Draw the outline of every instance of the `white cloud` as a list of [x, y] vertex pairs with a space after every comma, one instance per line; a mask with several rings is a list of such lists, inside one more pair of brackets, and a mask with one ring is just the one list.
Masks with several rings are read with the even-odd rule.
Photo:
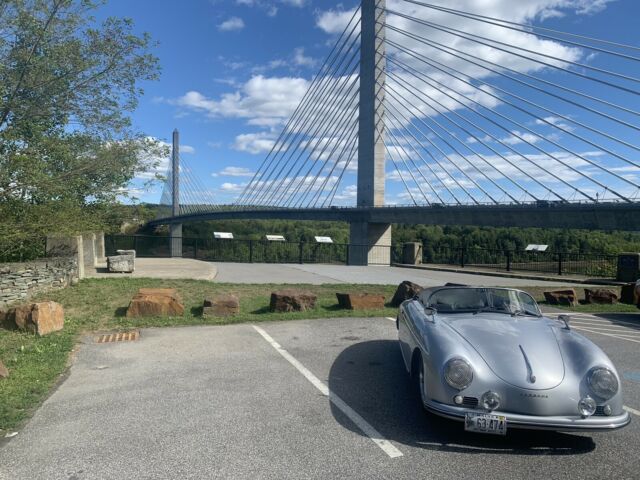
[[247, 168], [243, 167], [227, 166], [222, 171], [212, 174], [212, 176], [221, 176], [242, 177], [252, 177], [256, 173]]
[[241, 134], [236, 137], [233, 146], [234, 150], [256, 154], [268, 152], [273, 148], [275, 141], [272, 135], [268, 132], [255, 133]]
[[231, 17], [218, 25], [218, 30], [223, 31], [235, 31], [242, 30], [245, 26], [244, 22], [241, 18], [237, 17]]
[[195, 149], [193, 146], [187, 145], [180, 145], [179, 150], [180, 148], [180, 153], [193, 154], [195, 153]]
[[314, 58], [304, 55], [304, 48], [300, 47], [295, 49], [293, 59], [294, 64], [298, 66], [311, 67], [315, 66], [317, 62]]
[[211, 99], [197, 91], [190, 91], [170, 103], [189, 109], [202, 112], [211, 117], [245, 118], [255, 125], [274, 125], [289, 117], [301, 100], [308, 87], [308, 81], [302, 78], [282, 77], [274, 77], [268, 78], [261, 75], [254, 76], [238, 90], [232, 93], [223, 94], [219, 99]]

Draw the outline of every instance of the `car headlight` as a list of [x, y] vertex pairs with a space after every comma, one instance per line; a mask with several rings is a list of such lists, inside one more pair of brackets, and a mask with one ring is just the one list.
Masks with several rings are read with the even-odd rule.
[[587, 376], [587, 383], [592, 392], [597, 396], [603, 399], [607, 400], [614, 396], [618, 391], [619, 386], [617, 378], [613, 372], [607, 368], [603, 367], [596, 367], [591, 369]]
[[444, 377], [447, 383], [452, 387], [459, 390], [462, 390], [468, 387], [471, 383], [473, 379], [473, 369], [466, 361], [460, 358], [453, 358], [446, 362], [444, 369]]

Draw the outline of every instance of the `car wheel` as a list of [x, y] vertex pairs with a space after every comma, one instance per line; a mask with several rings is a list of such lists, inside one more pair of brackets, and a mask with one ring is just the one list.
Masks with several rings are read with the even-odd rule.
[[419, 354], [416, 360], [416, 373], [414, 376], [414, 382], [417, 393], [419, 394], [421, 408], [426, 411], [425, 405], [427, 396], [425, 390], [425, 378], [424, 365], [422, 359]]

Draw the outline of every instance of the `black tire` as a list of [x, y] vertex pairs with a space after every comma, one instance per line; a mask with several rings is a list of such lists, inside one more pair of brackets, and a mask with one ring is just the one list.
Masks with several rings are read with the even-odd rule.
[[417, 394], [421, 408], [426, 412], [427, 410], [425, 406], [426, 395], [424, 386], [425, 376], [424, 370], [424, 366], [421, 354], [419, 353], [414, 356], [413, 380], [414, 388]]

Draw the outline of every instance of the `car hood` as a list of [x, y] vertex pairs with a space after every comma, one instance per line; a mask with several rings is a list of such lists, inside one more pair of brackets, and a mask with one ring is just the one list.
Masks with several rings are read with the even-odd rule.
[[565, 372], [564, 361], [552, 326], [544, 318], [524, 317], [513, 317], [507, 314], [495, 314], [481, 313], [476, 315], [470, 314], [449, 315], [444, 321], [453, 329], [471, 344], [493, 372], [505, 382], [521, 388], [538, 390], [554, 388], [562, 382]]

